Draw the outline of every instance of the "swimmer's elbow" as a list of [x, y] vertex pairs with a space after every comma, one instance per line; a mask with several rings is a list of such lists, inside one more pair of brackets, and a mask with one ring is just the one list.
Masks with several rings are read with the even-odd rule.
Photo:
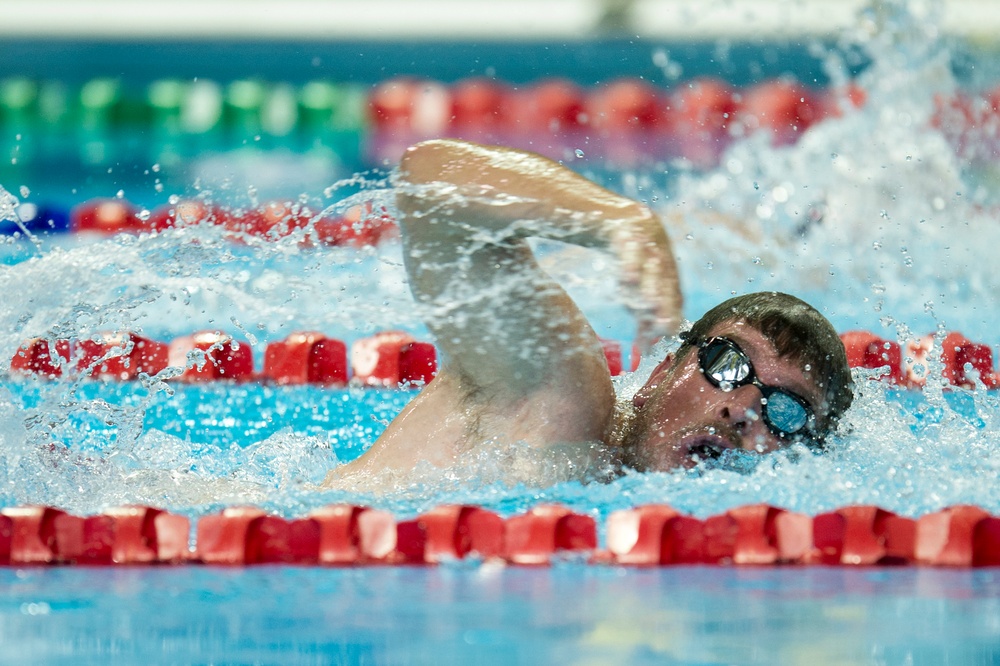
[[454, 185], [449, 176], [449, 169], [454, 172], [456, 165], [460, 164], [460, 156], [454, 144], [459, 142], [444, 140], [428, 140], [409, 147], [401, 158], [397, 174], [396, 204], [401, 215], [399, 221], [405, 234], [420, 233], [427, 225], [418, 223], [426, 218], [426, 213], [447, 205], [450, 190], [449, 185]]
[[408, 147], [401, 158], [399, 166], [399, 176], [402, 183], [418, 185], [445, 180], [449, 165], [454, 167], [458, 161], [462, 159], [462, 142], [448, 139], [434, 139], [421, 142]]

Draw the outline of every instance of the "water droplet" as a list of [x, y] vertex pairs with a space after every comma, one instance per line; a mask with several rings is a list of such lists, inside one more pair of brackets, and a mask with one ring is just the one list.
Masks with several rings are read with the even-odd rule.
[[578, 148], [574, 152], [575, 156], [580, 159], [584, 158], [585, 154], [584, 151]]

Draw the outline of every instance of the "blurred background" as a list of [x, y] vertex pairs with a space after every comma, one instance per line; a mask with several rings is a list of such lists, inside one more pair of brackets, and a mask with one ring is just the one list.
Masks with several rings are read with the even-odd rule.
[[[598, 171], [652, 167], [663, 172], [668, 161], [709, 167], [732, 133], [737, 106], [752, 116], [751, 87], [781, 81], [788, 108], [762, 122], [797, 132], [831, 112], [830, 90], [841, 91], [869, 62], [863, 43], [903, 4], [894, 0], [729, 0], [704, 4], [677, 0], [425, 0], [293, 0], [287, 1], [177, 0], [173, 2], [6, 0], [0, 25], [0, 183], [13, 192], [24, 187], [37, 200], [65, 209], [89, 198], [123, 194], [145, 209], [164, 204], [169, 197], [219, 185], [220, 179], [244, 185], [250, 171], [258, 194], [282, 197], [319, 189], [361, 170], [391, 166], [406, 143], [431, 136], [453, 135], [532, 148], [558, 159], [573, 159], [577, 149], [601, 161]], [[952, 66], [964, 86], [983, 91], [998, 78], [990, 57], [1000, 26], [1000, 4], [990, 0], [905, 3], [910, 13], [925, 18], [953, 43]], [[724, 87], [699, 91], [697, 104], [725, 120], [694, 119], [700, 128], [715, 122], [698, 146], [679, 146], [677, 121], [687, 101], [677, 99], [676, 91], [704, 78]]]

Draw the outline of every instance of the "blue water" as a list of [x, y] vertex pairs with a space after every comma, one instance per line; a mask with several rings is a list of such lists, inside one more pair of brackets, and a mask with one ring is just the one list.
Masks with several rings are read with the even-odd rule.
[[316, 569], [288, 567], [228, 568], [92, 568], [0, 570], [0, 663], [97, 664], [111, 663], [324, 664], [834, 664], [992, 665], [1000, 662], [1000, 571], [814, 568], [796, 569], [688, 567], [644, 570], [562, 565], [548, 569], [448, 566], [437, 568]]

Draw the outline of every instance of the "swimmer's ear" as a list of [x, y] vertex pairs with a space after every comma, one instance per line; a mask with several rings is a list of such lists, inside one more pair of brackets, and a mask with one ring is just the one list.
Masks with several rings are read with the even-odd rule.
[[667, 370], [672, 366], [674, 359], [674, 354], [668, 354], [660, 364], [656, 366], [643, 386], [637, 391], [632, 400], [633, 405], [636, 409], [640, 409], [652, 395], [658, 384], [662, 379]]

